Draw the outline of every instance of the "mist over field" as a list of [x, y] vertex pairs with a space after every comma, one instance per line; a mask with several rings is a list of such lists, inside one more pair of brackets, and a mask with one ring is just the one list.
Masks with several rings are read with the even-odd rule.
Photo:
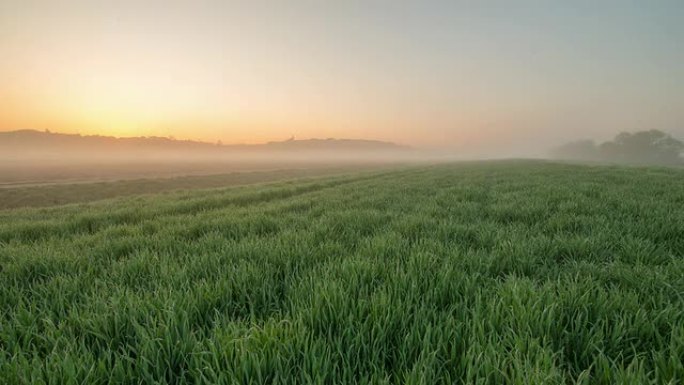
[[321, 169], [339, 167], [362, 169], [373, 166], [431, 163], [453, 161], [514, 158], [521, 159], [554, 159], [588, 162], [679, 166], [683, 164], [684, 143], [663, 131], [654, 130], [620, 134], [612, 141], [596, 143], [592, 140], [578, 140], [536, 151], [513, 147], [500, 151], [471, 149], [467, 151], [453, 149], [416, 147], [375, 140], [337, 139], [290, 139], [261, 144], [239, 145], [185, 140], [163, 137], [137, 137], [121, 138], [53, 133], [47, 131], [22, 130], [0, 133], [0, 186], [35, 183], [78, 182], [192, 175], [221, 174], [231, 172], [301, 169]]
[[200, 174], [217, 174], [229, 172], [302, 168], [311, 169], [339, 166], [363, 168], [374, 165], [432, 161], [444, 159], [444, 155], [431, 155], [418, 149], [381, 141], [332, 139], [290, 140], [250, 145], [229, 145], [156, 137], [119, 138], [100, 136], [87, 136], [23, 130], [0, 133], [0, 183], [8, 183], [70, 180], [109, 179]]

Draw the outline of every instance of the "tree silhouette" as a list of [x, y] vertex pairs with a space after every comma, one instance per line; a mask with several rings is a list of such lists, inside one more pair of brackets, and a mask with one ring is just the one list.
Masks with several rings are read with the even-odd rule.
[[645, 163], [668, 164], [676, 163], [681, 161], [680, 154], [684, 148], [684, 143], [659, 130], [650, 130], [633, 133], [624, 132], [617, 135], [613, 141], [604, 143], [600, 147], [601, 151], [606, 159], [618, 161]]
[[568, 143], [555, 149], [553, 154], [556, 158], [583, 160], [601, 160], [613, 162], [651, 164], [676, 164], [682, 161], [681, 154], [684, 149], [684, 143], [659, 130], [651, 130], [632, 133], [624, 132], [619, 134], [611, 141], [605, 142], [597, 146], [590, 140], [584, 140]]

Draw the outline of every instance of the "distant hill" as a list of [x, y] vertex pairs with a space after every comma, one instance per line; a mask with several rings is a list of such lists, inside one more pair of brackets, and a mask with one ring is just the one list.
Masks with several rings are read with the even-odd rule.
[[167, 153], [179, 155], [185, 153], [204, 154], [208, 155], [272, 151], [285, 152], [322, 151], [327, 153], [344, 152], [348, 153], [399, 152], [409, 150], [409, 147], [399, 145], [389, 142], [370, 140], [342, 139], [313, 139], [299, 140], [291, 139], [283, 141], [252, 145], [242, 144], [233, 144], [227, 145], [188, 140], [179, 140], [163, 137], [135, 137], [119, 138], [107, 136], [53, 133], [48, 131], [26, 130], [0, 132], [0, 154], [18, 155], [65, 154], [71, 155], [78, 154], [117, 155], [131, 153]]
[[283, 141], [268, 142], [265, 146], [271, 149], [294, 149], [298, 150], [313, 149], [319, 150], [320, 149], [333, 150], [337, 149], [344, 150], [406, 150], [410, 148], [390, 142], [371, 140], [347, 139], [340, 139], [328, 138], [326, 139], [315, 139], [299, 140], [291, 139]]

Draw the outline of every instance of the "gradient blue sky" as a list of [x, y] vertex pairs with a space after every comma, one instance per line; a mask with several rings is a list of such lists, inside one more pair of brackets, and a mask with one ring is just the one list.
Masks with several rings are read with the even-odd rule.
[[0, 131], [24, 128], [117, 135], [162, 135], [228, 142], [257, 142], [290, 137], [335, 137], [380, 139], [424, 146], [450, 147], [471, 151], [532, 152], [566, 140], [587, 137], [605, 139], [622, 130], [662, 129], [684, 138], [684, 1], [314, 1], [157, 1], [122, 1], [118, 2], [2, 0], [0, 8], [0, 103], [7, 108], [0, 114]]

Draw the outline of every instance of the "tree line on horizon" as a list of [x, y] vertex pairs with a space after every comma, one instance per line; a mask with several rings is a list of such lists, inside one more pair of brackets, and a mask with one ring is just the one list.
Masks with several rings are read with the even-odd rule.
[[623, 132], [615, 136], [613, 140], [600, 143], [590, 139], [580, 140], [567, 143], [556, 148], [552, 152], [553, 157], [560, 159], [575, 160], [604, 161], [609, 162], [639, 164], [671, 165], [684, 163], [682, 156], [684, 149], [684, 142], [683, 142], [660, 130], [648, 130], [631, 133]]

